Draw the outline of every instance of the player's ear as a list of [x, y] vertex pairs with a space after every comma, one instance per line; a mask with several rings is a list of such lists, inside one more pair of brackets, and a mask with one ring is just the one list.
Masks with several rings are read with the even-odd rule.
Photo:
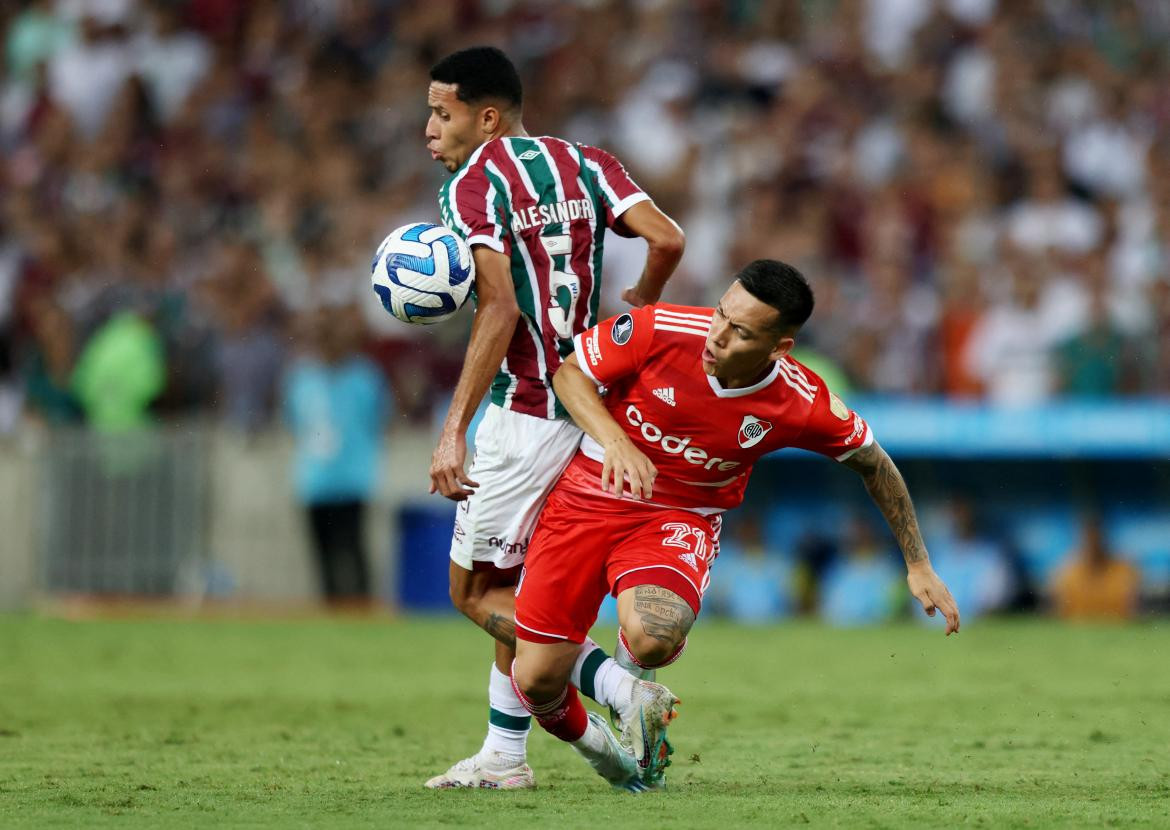
[[484, 135], [492, 135], [496, 133], [500, 127], [502, 116], [500, 111], [496, 106], [488, 105], [479, 111], [478, 120], [478, 127]]
[[790, 336], [786, 336], [779, 339], [769, 356], [769, 360], [774, 361], [781, 359], [789, 353], [795, 344], [794, 338]]

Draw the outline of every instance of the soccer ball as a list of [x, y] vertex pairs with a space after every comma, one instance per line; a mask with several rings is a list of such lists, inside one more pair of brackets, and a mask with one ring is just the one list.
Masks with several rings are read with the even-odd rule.
[[405, 323], [432, 324], [444, 321], [456, 313], [466, 300], [474, 281], [474, 264], [469, 247], [461, 238], [444, 226], [426, 223], [411, 223], [396, 229], [382, 241], [373, 259], [371, 278], [373, 288], [386, 310]]

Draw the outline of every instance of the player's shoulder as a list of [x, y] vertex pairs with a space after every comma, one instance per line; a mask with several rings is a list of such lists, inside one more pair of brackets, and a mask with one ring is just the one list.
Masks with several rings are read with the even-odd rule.
[[678, 336], [697, 335], [705, 338], [708, 332], [713, 314], [713, 309], [709, 307], [680, 305], [671, 303], [657, 303], [645, 307], [656, 331]]
[[815, 410], [821, 410], [827, 405], [833, 413], [843, 420], [848, 417], [849, 409], [839, 397], [830, 390], [824, 379], [812, 369], [791, 356], [786, 356], [777, 361], [777, 380], [783, 384], [780, 388], [795, 394], [796, 398], [810, 414]]

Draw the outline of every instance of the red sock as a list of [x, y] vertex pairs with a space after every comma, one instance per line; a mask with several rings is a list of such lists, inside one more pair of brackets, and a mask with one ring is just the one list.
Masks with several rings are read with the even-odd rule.
[[512, 685], [522, 704], [535, 718], [542, 728], [561, 740], [570, 743], [578, 740], [585, 734], [588, 724], [587, 713], [579, 698], [577, 690], [569, 684], [562, 693], [550, 702], [539, 704], [532, 701], [523, 694], [517, 686], [513, 676]]

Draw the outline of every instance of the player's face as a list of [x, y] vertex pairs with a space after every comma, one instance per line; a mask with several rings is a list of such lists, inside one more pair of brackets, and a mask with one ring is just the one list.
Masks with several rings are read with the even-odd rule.
[[718, 378], [727, 387], [748, 385], [756, 380], [771, 363], [787, 354], [794, 343], [793, 337], [784, 335], [775, 328], [779, 312], [754, 297], [737, 281], [726, 292], [715, 309], [702, 356], [702, 364], [705, 372]]
[[477, 119], [477, 111], [457, 97], [457, 85], [437, 82], [431, 82], [428, 92], [428, 102], [431, 112], [426, 129], [427, 148], [432, 153], [432, 159], [440, 162], [450, 172], [457, 170], [484, 140]]

